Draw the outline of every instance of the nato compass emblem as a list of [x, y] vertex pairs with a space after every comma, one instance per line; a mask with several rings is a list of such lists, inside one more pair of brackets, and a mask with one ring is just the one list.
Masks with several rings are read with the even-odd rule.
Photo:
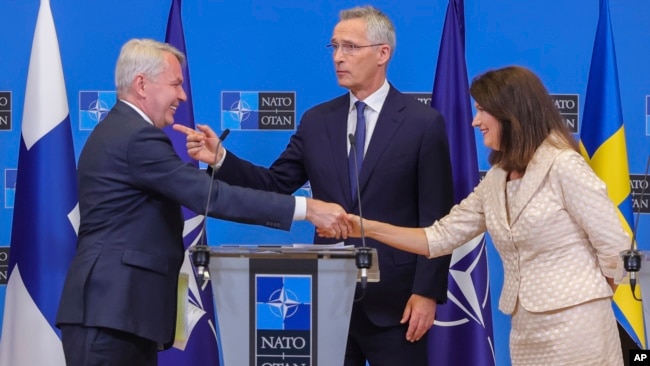
[[250, 118], [252, 112], [251, 107], [245, 100], [241, 99], [236, 101], [232, 104], [227, 112], [229, 118], [225, 118], [225, 119], [231, 127], [226, 128], [242, 129], [242, 126], [246, 126], [247, 122]]
[[257, 329], [292, 330], [306, 330], [310, 329], [311, 323], [311, 277], [298, 275], [258, 275], [257, 280]]
[[492, 311], [486, 312], [486, 307], [490, 305], [489, 279], [487, 275], [487, 266], [485, 244], [485, 235], [481, 234], [455, 250], [452, 255], [450, 266], [450, 283], [448, 293], [449, 307], [455, 306], [457, 310], [446, 316], [440, 316], [435, 323], [440, 326], [454, 326], [473, 321], [484, 327]]
[[255, 278], [255, 317], [256, 321], [255, 338], [255, 360], [257, 365], [310, 365], [312, 360], [312, 345], [314, 341], [312, 331], [312, 277], [308, 275], [283, 275], [257, 274]]
[[258, 121], [259, 117], [258, 113], [259, 107], [257, 92], [222, 92], [222, 128], [234, 130], [254, 130], [258, 129]]
[[116, 91], [79, 91], [79, 130], [92, 130], [105, 117], [116, 102]]
[[435, 338], [449, 336], [445, 329], [455, 328], [452, 334], [473, 334], [474, 343], [473, 347], [480, 347], [483, 354], [494, 354], [491, 304], [487, 263], [486, 240], [485, 234], [481, 234], [455, 250], [452, 255], [449, 272], [450, 278], [448, 290], [448, 303], [437, 306], [435, 325], [432, 329]]
[[301, 304], [298, 300], [297, 295], [289, 289], [283, 288], [277, 290], [272, 293], [267, 303], [272, 314], [282, 319], [286, 319], [291, 317], [295, 315], [299, 305]]

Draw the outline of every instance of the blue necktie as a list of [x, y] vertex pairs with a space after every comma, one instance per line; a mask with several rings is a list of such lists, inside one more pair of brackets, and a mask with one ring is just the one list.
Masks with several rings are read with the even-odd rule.
[[[361, 171], [364, 154], [365, 141], [366, 125], [364, 113], [366, 105], [363, 101], [358, 101], [355, 103], [357, 114], [357, 121], [355, 133], [355, 146], [351, 146], [349, 157], [349, 171], [351, 192], [353, 201], [356, 199], [357, 193], [357, 181]], [[356, 148], [356, 154], [351, 150]], [[356, 165], [354, 160], [356, 156]]]

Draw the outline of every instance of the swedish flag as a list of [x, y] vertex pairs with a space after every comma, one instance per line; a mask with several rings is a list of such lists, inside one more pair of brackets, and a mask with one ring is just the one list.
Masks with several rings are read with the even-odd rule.
[[[606, 183], [609, 197], [618, 208], [619, 217], [626, 231], [632, 236], [633, 214], [626, 145], [620, 98], [615, 50], [611, 27], [608, 0], [601, 0], [599, 18], [593, 51], [584, 108], [583, 121], [580, 133], [580, 148], [583, 155], [598, 176]], [[614, 309], [618, 322], [641, 348], [646, 348], [646, 343], [641, 302], [635, 300], [632, 295], [630, 285], [619, 285], [614, 297]]]

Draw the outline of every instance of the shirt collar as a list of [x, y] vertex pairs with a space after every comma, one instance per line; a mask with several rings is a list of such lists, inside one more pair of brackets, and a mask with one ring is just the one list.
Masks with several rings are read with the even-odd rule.
[[126, 104], [135, 110], [143, 119], [149, 123], [149, 124], [154, 125], [150, 118], [142, 111], [137, 107], [133, 104], [123, 99], [120, 99], [120, 101]]
[[[390, 86], [386, 78], [383, 85], [376, 91], [367, 97], [363, 102], [370, 108], [374, 111], [380, 112], [388, 93], [390, 89]], [[349, 112], [355, 109], [355, 104], [359, 99], [350, 92], [350, 103]]]

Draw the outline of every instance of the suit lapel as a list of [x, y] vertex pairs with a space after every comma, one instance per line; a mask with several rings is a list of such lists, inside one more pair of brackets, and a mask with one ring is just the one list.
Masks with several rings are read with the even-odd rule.
[[395, 133], [404, 121], [404, 116], [400, 113], [405, 107], [404, 96], [391, 86], [382, 108], [379, 114], [378, 119], [364, 158], [360, 178], [360, 189], [363, 190], [379, 161], [382, 155], [391, 142]]
[[[347, 132], [347, 123], [349, 108], [349, 95], [347, 94], [334, 100], [331, 105], [331, 112], [326, 114], [326, 127], [332, 150], [333, 164], [336, 174], [336, 182], [340, 185], [341, 191], [345, 193], [346, 202], [352, 207], [352, 197], [350, 189], [350, 180], [348, 167]], [[322, 154], [327, 154], [324, 150]]]
[[[501, 208], [497, 210], [498, 217], [498, 221], [506, 227], [509, 227], [508, 215], [505, 196], [507, 172], [500, 168], [497, 167], [492, 169], [489, 179], [492, 179], [487, 186], [490, 187], [490, 200], [496, 200], [497, 204], [495, 207]], [[485, 179], [488, 179], [487, 175]]]
[[563, 150], [555, 148], [551, 144], [544, 142], [535, 153], [527, 168], [518, 191], [514, 200], [510, 214], [510, 226], [514, 225], [525, 207], [538, 190], [539, 187], [543, 182], [555, 159]]

